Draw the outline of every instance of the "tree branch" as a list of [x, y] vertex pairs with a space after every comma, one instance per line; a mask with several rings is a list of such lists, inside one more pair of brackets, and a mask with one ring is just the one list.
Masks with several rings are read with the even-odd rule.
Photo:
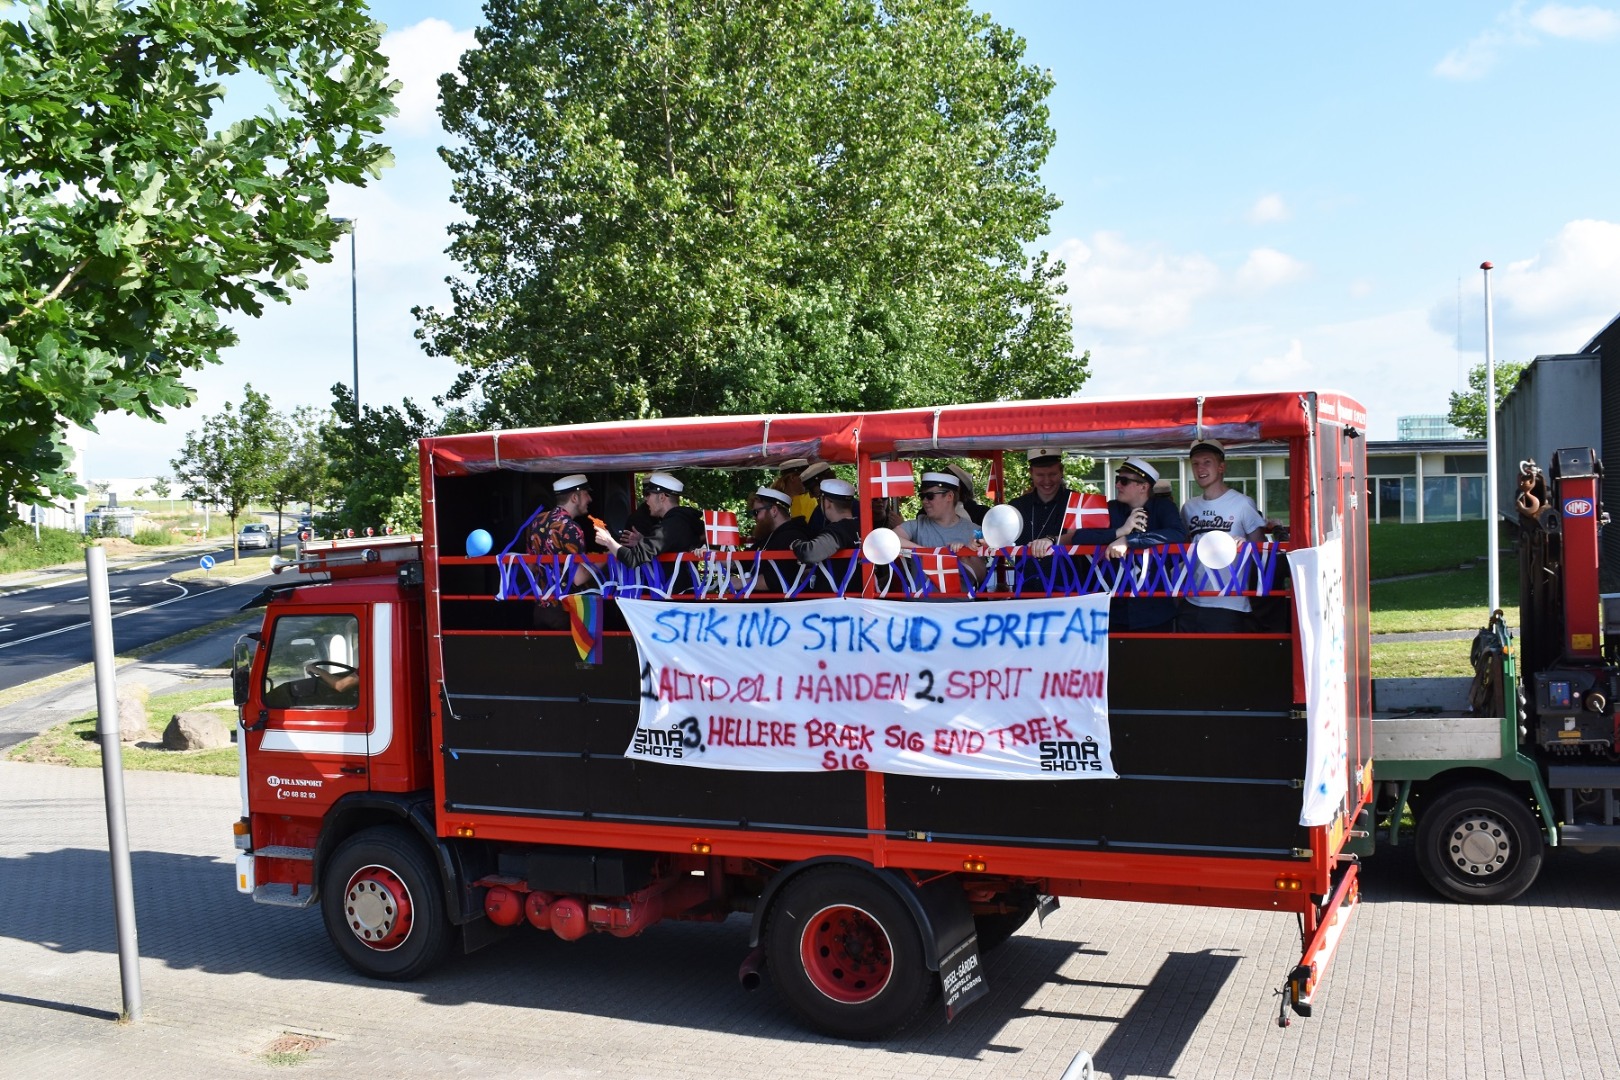
[[8, 330], [22, 319], [37, 311], [44, 305], [60, 297], [81, 271], [87, 267], [90, 260], [86, 257], [73, 267], [38, 303], [24, 307], [16, 316], [0, 324], [0, 333]]

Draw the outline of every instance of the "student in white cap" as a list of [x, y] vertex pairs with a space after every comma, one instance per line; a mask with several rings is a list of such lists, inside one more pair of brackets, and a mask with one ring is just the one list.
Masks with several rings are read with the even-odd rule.
[[592, 497], [587, 478], [584, 474], [571, 474], [557, 479], [552, 486], [554, 505], [534, 520], [529, 527], [527, 538], [527, 550], [532, 555], [560, 555], [585, 553], [587, 546], [587, 538], [578, 520], [587, 514]]
[[[749, 511], [754, 523], [752, 533], [752, 549], [762, 552], [792, 552], [796, 544], [809, 541], [813, 536], [809, 526], [803, 519], [789, 515], [791, 500], [786, 493], [768, 486], [760, 486], [749, 499]], [[801, 569], [793, 559], [761, 559], [762, 587], [770, 590], [786, 592], [791, 581]], [[741, 576], [741, 567], [735, 571]]]
[[[918, 517], [906, 522], [897, 531], [903, 548], [929, 548], [952, 549], [974, 546], [978, 540], [973, 522], [959, 514], [961, 483], [951, 472], [923, 472], [918, 494], [921, 501], [921, 512]], [[978, 556], [963, 556], [963, 562], [976, 580], [983, 579], [985, 560]]]
[[[1085, 546], [1106, 546], [1106, 557], [1120, 560], [1131, 551], [1156, 545], [1183, 543], [1185, 538], [1181, 516], [1171, 499], [1152, 495], [1160, 474], [1152, 465], [1139, 457], [1131, 457], [1118, 467], [1114, 478], [1115, 498], [1107, 502], [1110, 526], [1074, 530], [1067, 539], [1069, 543]], [[1176, 629], [1176, 605], [1174, 597], [1116, 597], [1110, 604], [1110, 631], [1167, 632]]]
[[[583, 474], [570, 474], [557, 479], [552, 486], [554, 505], [534, 519], [527, 532], [526, 545], [528, 553], [539, 558], [584, 554], [588, 547], [586, 534], [579, 521], [586, 517], [592, 497], [587, 476]], [[535, 613], [535, 625], [548, 629], [567, 629], [568, 617], [554, 598], [538, 601]], [[572, 587], [577, 588], [589, 585], [593, 578], [582, 560], [572, 574]], [[556, 560], [555, 574], [561, 572], [561, 560]]]
[[793, 543], [812, 538], [808, 524], [802, 519], [790, 515], [791, 500], [786, 493], [768, 486], [761, 486], [749, 500], [749, 511], [754, 523], [752, 534], [752, 545], [755, 550], [791, 552]]
[[1052, 544], [1060, 542], [1070, 492], [1064, 478], [1061, 449], [1038, 448], [1026, 451], [1032, 490], [1010, 501], [1023, 517], [1024, 526], [1016, 543], [1026, 545], [1044, 540]]
[[[1187, 500], [1181, 509], [1189, 540], [1194, 541], [1205, 533], [1226, 532], [1236, 540], [1259, 543], [1264, 540], [1267, 523], [1249, 496], [1225, 484], [1226, 460], [1224, 446], [1215, 439], [1199, 439], [1189, 449], [1189, 465], [1201, 494]], [[1178, 617], [1178, 630], [1196, 633], [1240, 633], [1249, 631], [1251, 605], [1248, 597], [1241, 595], [1184, 597]], [[1228, 572], [1208, 575], [1202, 584], [1211, 589], [1227, 589], [1232, 575]], [[1231, 586], [1235, 592], [1242, 586]]]
[[820, 484], [820, 508], [826, 523], [811, 539], [795, 542], [791, 548], [801, 562], [813, 564], [824, 562], [837, 551], [854, 548], [860, 545], [859, 524], [855, 517], [856, 496], [853, 485], [836, 477], [827, 477]]
[[596, 527], [596, 541], [626, 566], [637, 566], [651, 561], [661, 554], [695, 550], [703, 545], [705, 537], [702, 515], [697, 509], [679, 504], [684, 484], [666, 472], [654, 472], [647, 476], [642, 485], [643, 503], [648, 514], [655, 522], [653, 532], [628, 544], [622, 543], [604, 527]]
[[807, 458], [792, 458], [783, 462], [779, 467], [779, 475], [774, 487], [790, 496], [791, 504], [790, 512], [792, 516], [808, 519], [817, 504], [817, 497], [808, 491], [802, 479], [802, 475], [811, 464]]
[[798, 510], [803, 504], [790, 508], [790, 515], [805, 517], [809, 524], [812, 535], [824, 525], [824, 517], [820, 509], [820, 481], [834, 476], [829, 463], [817, 461], [810, 464], [800, 473], [799, 479], [806, 494], [812, 501], [808, 514], [800, 515]]

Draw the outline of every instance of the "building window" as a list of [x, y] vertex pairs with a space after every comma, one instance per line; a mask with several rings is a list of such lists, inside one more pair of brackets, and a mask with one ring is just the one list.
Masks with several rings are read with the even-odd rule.
[[1379, 475], [1415, 475], [1417, 471], [1417, 459], [1415, 455], [1381, 455], [1369, 458], [1368, 467], [1370, 472]]
[[1462, 476], [1458, 478], [1459, 492], [1459, 511], [1461, 520], [1483, 520], [1485, 516], [1485, 478], [1481, 476]]
[[1423, 513], [1425, 522], [1458, 520], [1458, 506], [1457, 478], [1452, 476], [1425, 477], [1423, 483]]
[[1487, 470], [1487, 464], [1486, 455], [1482, 454], [1460, 455], [1443, 455], [1443, 473], [1455, 475], [1462, 474], [1484, 474]]

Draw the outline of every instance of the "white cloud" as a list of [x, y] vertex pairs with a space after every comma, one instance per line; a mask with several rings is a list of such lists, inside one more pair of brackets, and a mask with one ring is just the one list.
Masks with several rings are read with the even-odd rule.
[[1553, 3], [1536, 10], [1529, 18], [1530, 25], [1541, 32], [1553, 37], [1592, 41], [1606, 41], [1620, 34], [1620, 13], [1591, 5], [1574, 7]]
[[1238, 269], [1225, 271], [1211, 258], [1199, 252], [1174, 253], [1152, 245], [1134, 246], [1117, 232], [1096, 232], [1088, 241], [1069, 239], [1056, 246], [1055, 254], [1067, 263], [1065, 278], [1079, 347], [1128, 348], [1164, 338], [1187, 325], [1195, 316], [1200, 302], [1211, 297], [1244, 298], [1304, 278], [1310, 270], [1306, 263], [1273, 248], [1255, 248]]
[[1576, 7], [1555, 3], [1544, 4], [1526, 15], [1525, 5], [1521, 2], [1514, 4], [1497, 17], [1495, 25], [1484, 30], [1463, 45], [1451, 51], [1435, 65], [1434, 74], [1442, 78], [1463, 81], [1481, 78], [1491, 70], [1507, 50], [1538, 45], [1546, 38], [1600, 42], [1620, 36], [1620, 12], [1592, 5]]
[[[1497, 355], [1505, 359], [1527, 360], [1538, 354], [1577, 350], [1620, 311], [1620, 222], [1584, 219], [1568, 222], [1533, 256], [1499, 265], [1492, 273], [1493, 315]], [[1465, 288], [1461, 348], [1470, 352], [1483, 352], [1482, 281]], [[1437, 331], [1453, 335], [1459, 319], [1454, 296], [1435, 302], [1429, 313], [1429, 325]]]
[[1284, 352], [1280, 355], [1263, 358], [1249, 367], [1245, 374], [1248, 380], [1255, 383], [1300, 383], [1309, 366], [1304, 359], [1303, 342], [1298, 338], [1293, 338]]
[[1296, 281], [1304, 277], [1309, 270], [1306, 264], [1283, 252], [1270, 248], [1257, 248], [1251, 252], [1236, 274], [1237, 284], [1244, 289], [1255, 291], [1267, 289]]
[[1074, 238], [1059, 245], [1056, 254], [1068, 263], [1065, 278], [1077, 330], [1120, 332], [1127, 338], [1157, 336], [1186, 324], [1195, 302], [1218, 287], [1221, 272], [1209, 258], [1197, 253], [1181, 255], [1130, 246], [1118, 233], [1098, 232], [1089, 244]]
[[1280, 194], [1272, 193], [1263, 196], [1251, 207], [1247, 215], [1250, 222], [1258, 224], [1281, 222], [1289, 219], [1291, 213]]
[[1474, 80], [1483, 77], [1496, 63], [1502, 50], [1515, 44], [1527, 44], [1530, 40], [1527, 36], [1509, 34], [1494, 29], [1483, 32], [1462, 46], [1449, 52], [1434, 68], [1434, 73], [1443, 78], [1460, 81]]
[[394, 101], [400, 113], [389, 125], [407, 134], [424, 134], [438, 131], [438, 80], [441, 74], [454, 70], [464, 52], [477, 46], [473, 31], [456, 29], [441, 19], [429, 18], [412, 26], [386, 34], [381, 45], [383, 53], [389, 57], [389, 75], [403, 84]]
[[1348, 292], [1351, 297], [1358, 299], [1367, 297], [1375, 290], [1375, 284], [1371, 280], [1363, 278], [1354, 280], [1348, 285]]

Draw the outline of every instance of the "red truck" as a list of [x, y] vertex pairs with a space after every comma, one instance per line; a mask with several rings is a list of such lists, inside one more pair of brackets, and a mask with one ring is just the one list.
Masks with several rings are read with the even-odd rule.
[[[1358, 897], [1357, 867], [1345, 844], [1370, 829], [1371, 694], [1368, 678], [1364, 411], [1341, 394], [1302, 392], [1112, 401], [1014, 402], [868, 413], [639, 421], [438, 437], [420, 443], [423, 533], [306, 544], [294, 579], [265, 589], [263, 628], [238, 642], [233, 681], [242, 721], [243, 816], [236, 826], [238, 889], [262, 903], [320, 908], [334, 946], [361, 973], [391, 980], [423, 975], [456, 947], [470, 952], [526, 925], [571, 940], [596, 931], [631, 938], [664, 919], [751, 918], [739, 976], [752, 989], [766, 972], [806, 1024], [839, 1037], [881, 1038], [941, 1001], [950, 1017], [986, 991], [985, 954], [1063, 896], [1274, 910], [1300, 919], [1302, 952], [1284, 976], [1294, 1012], [1305, 1014]], [[745, 471], [758, 478], [793, 457], [825, 460], [866, 496], [893, 492], [915, 466], [974, 460], [999, 478], [1003, 458], [1037, 448], [1114, 463], [1133, 455], [1183, 456], [1196, 438], [1286, 458], [1288, 538], [1205, 558], [1193, 544], [1164, 544], [1110, 560], [1101, 549], [1001, 550], [980, 583], [943, 551], [930, 572], [906, 573], [848, 549], [821, 564], [716, 547], [631, 566], [607, 555], [530, 555], [524, 529], [560, 477], [584, 472], [608, 528], [627, 523], [640, 475]], [[1268, 611], [1266, 632], [1221, 635], [1108, 633], [1109, 605], [1202, 592], [1245, 593]]]

